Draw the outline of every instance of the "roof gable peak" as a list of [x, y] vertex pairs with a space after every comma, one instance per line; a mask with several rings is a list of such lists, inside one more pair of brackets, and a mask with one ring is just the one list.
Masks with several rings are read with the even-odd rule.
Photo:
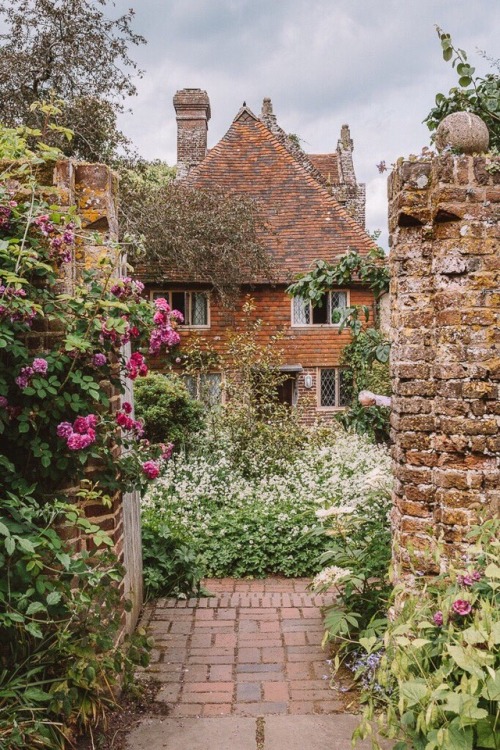
[[258, 118], [256, 116], [247, 105], [245, 101], [244, 101], [242, 106], [239, 110], [234, 119], [233, 122], [247, 122], [252, 120], [257, 122]]

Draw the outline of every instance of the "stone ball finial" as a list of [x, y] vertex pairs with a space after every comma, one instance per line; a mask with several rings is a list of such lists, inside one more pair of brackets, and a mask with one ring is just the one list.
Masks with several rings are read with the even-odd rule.
[[473, 113], [465, 112], [455, 112], [445, 117], [439, 125], [436, 131], [435, 143], [439, 152], [448, 147], [450, 147], [466, 154], [479, 153], [483, 153], [487, 151], [489, 143], [489, 134], [487, 126], [481, 118]]

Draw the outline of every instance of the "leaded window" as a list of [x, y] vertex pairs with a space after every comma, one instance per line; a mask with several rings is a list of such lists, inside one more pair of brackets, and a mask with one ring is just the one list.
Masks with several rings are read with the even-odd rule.
[[300, 297], [294, 297], [292, 305], [292, 325], [297, 326], [320, 325], [338, 325], [338, 313], [348, 306], [348, 291], [335, 290], [324, 294], [321, 302], [313, 306], [310, 300]]
[[320, 370], [320, 382], [319, 405], [323, 408], [342, 408], [349, 404], [352, 387], [350, 372], [344, 368], [324, 368]]
[[184, 375], [183, 379], [187, 389], [191, 396], [208, 406], [213, 406], [221, 402], [222, 390], [222, 378], [220, 373], [202, 373], [195, 375]]

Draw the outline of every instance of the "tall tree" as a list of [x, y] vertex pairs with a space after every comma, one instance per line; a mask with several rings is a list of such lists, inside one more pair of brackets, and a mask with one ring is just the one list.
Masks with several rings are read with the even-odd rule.
[[[196, 190], [174, 181], [175, 170], [163, 163], [134, 160], [128, 166], [122, 162], [120, 169], [120, 217], [123, 236], [129, 235], [136, 241], [141, 236], [145, 261], [158, 277], [172, 280], [180, 270], [183, 278], [203, 281], [210, 284], [225, 304], [231, 306], [241, 283], [272, 280], [273, 272], [271, 257], [262, 241], [266, 228], [263, 217], [256, 202], [246, 197], [215, 188], [211, 190]], [[132, 249], [131, 260], [141, 262], [141, 258]]]
[[51, 139], [67, 153], [93, 161], [100, 160], [109, 161], [119, 147], [127, 145], [127, 138], [117, 129], [116, 116], [123, 108], [123, 99], [136, 93], [133, 75], [142, 75], [128, 53], [130, 46], [146, 43], [144, 38], [132, 31], [133, 9], [113, 19], [104, 14], [109, 0], [0, 0], [0, 19], [6, 28], [0, 35], [0, 114], [5, 125], [12, 126], [23, 124], [38, 128], [41, 124], [40, 113], [31, 109], [34, 102], [54, 96], [63, 101], [61, 121], [76, 133], [70, 145], [64, 143], [59, 134], [54, 134]]

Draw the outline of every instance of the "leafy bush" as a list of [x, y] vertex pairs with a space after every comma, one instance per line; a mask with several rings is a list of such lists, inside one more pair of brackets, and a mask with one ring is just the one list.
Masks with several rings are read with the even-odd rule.
[[[96, 724], [113, 698], [113, 687], [128, 669], [129, 660], [117, 642], [122, 629], [119, 585], [124, 575], [114, 556], [99, 549], [113, 544], [103, 531], [80, 516], [75, 508], [61, 502], [65, 486], [80, 486], [81, 504], [111, 507], [113, 493], [133, 488], [143, 489], [157, 475], [166, 456], [162, 446], [151, 446], [141, 439], [141, 425], [130, 417], [132, 406], [126, 402], [115, 415], [109, 414], [109, 383], [123, 393], [122, 376], [133, 379], [148, 372], [140, 346], [155, 350], [178, 343], [173, 314], [164, 300], [155, 300], [156, 312], [141, 295], [141, 283], [115, 276], [120, 251], [103, 235], [100, 267], [83, 271], [71, 295], [62, 292], [60, 277], [69, 278], [63, 269], [86, 244], [96, 245], [100, 238], [80, 228], [75, 206], [64, 209], [46, 202], [40, 181], [53, 173], [53, 161], [61, 156], [57, 150], [37, 141], [41, 133], [21, 128], [0, 128], [0, 312], [0, 507], [0, 565], [5, 572], [0, 584], [0, 746], [5, 749], [30, 747], [63, 748], [78, 728]], [[99, 466], [94, 487], [84, 484], [90, 460]], [[60, 110], [54, 105], [39, 105], [48, 129], [50, 118]], [[71, 547], [64, 539], [85, 537], [85, 548]], [[133, 647], [131, 658], [143, 659], [141, 644]], [[134, 341], [134, 352], [126, 357], [124, 344]], [[34, 341], [41, 349], [33, 352]]]
[[327, 537], [311, 533], [317, 523], [316, 512], [333, 505], [363, 506], [367, 494], [373, 490], [373, 476], [380, 472], [388, 481], [389, 459], [385, 450], [374, 445], [365, 438], [340, 431], [332, 432], [322, 427], [310, 432], [302, 428], [303, 449], [290, 454], [285, 443], [275, 442], [273, 453], [267, 456], [262, 450], [251, 456], [251, 446], [241, 461], [229, 434], [219, 436], [216, 444], [207, 436], [199, 453], [177, 455], [167, 464], [165, 472], [143, 501], [143, 523], [145, 528], [165, 525], [173, 536], [186, 541], [202, 558], [206, 576], [263, 576], [269, 573], [279, 573], [289, 576], [311, 575], [319, 571], [319, 556], [328, 546]]
[[[402, 586], [395, 591], [396, 617], [389, 622], [382, 642], [374, 639], [364, 644], [368, 653], [384, 648], [373, 681], [363, 696], [367, 705], [362, 724], [356, 732], [356, 737], [364, 737], [371, 733], [372, 720], [377, 712], [377, 725], [382, 735], [398, 741], [394, 750], [471, 750], [478, 748], [500, 748], [500, 558], [499, 554], [500, 521], [494, 518], [472, 528], [468, 536], [469, 547], [464, 555], [456, 557], [449, 565], [448, 570], [434, 580], [416, 579], [416, 589], [410, 597]], [[378, 740], [374, 740], [373, 747], [379, 748]]]
[[177, 596], [195, 594], [200, 591], [200, 583], [203, 573], [198, 556], [190, 544], [172, 534], [166, 524], [156, 523], [152, 520], [150, 525], [143, 526], [142, 533], [143, 557], [143, 573], [145, 596], [147, 600], [163, 595]]
[[353, 654], [359, 650], [359, 642], [380, 632], [385, 623], [387, 604], [391, 589], [388, 578], [388, 571], [391, 555], [391, 537], [388, 517], [391, 504], [389, 491], [390, 481], [387, 473], [374, 470], [366, 480], [368, 494], [365, 501], [354, 506], [331, 506], [318, 514], [323, 521], [322, 533], [328, 536], [328, 548], [320, 560], [329, 565], [315, 577], [312, 587], [321, 592], [336, 588], [335, 603], [325, 611], [325, 642], [331, 641], [336, 645], [335, 664], [336, 669], [347, 659], [348, 665], [354, 663]]
[[[98, 528], [83, 518], [73, 506], [58, 502], [42, 509], [30, 494], [20, 498], [9, 492], [2, 502], [0, 529], [4, 551], [0, 552], [0, 565], [5, 573], [0, 580], [0, 746], [5, 749], [40, 747], [64, 749], [78, 727], [93, 724], [102, 718], [104, 709], [115, 702], [113, 691], [121, 675], [131, 678], [132, 662], [147, 664], [147, 655], [141, 644], [129, 652], [126, 645], [116, 649], [116, 636], [121, 626], [119, 583], [123, 572], [112, 553], [98, 551], [98, 547], [112, 545], [111, 539]], [[68, 531], [85, 533], [94, 546], [94, 551], [75, 554], [61, 536]]]
[[203, 425], [203, 406], [191, 397], [181, 379], [174, 375], [151, 374], [136, 382], [134, 390], [136, 414], [143, 421], [146, 438], [155, 443], [172, 442], [176, 448], [187, 444], [188, 440], [193, 433], [200, 430]]

